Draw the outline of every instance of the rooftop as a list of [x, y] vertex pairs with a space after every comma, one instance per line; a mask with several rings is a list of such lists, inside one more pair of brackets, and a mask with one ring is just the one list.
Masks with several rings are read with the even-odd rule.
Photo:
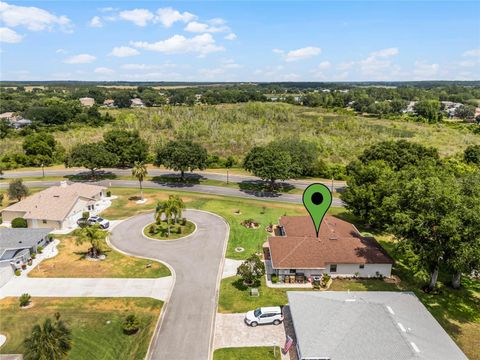
[[64, 184], [58, 186], [54, 186], [32, 195], [21, 201], [6, 208], [1, 211], [14, 211], [25, 212], [24, 219], [41, 219], [57, 221], [61, 221], [65, 219], [79, 198], [83, 198], [90, 199], [106, 188], [101, 186], [80, 183]]
[[363, 360], [380, 359], [384, 360], [437, 359], [463, 360], [467, 358], [414, 294], [409, 292], [328, 292], [287, 292], [297, 341], [303, 358], [342, 360], [352, 359]]
[[21, 228], [0, 228], [0, 253], [6, 249], [12, 249], [29, 248], [36, 244], [38, 240], [42, 239], [52, 231], [52, 229], [46, 229], [42, 228], [36, 229], [27, 228], [29, 229]]
[[328, 264], [335, 264], [339, 263], [346, 264], [392, 264], [393, 260], [372, 237], [363, 237], [353, 225], [343, 220], [327, 215], [324, 219], [320, 228], [319, 237], [317, 238], [313, 223], [309, 217], [299, 217], [285, 216], [280, 218], [280, 225], [284, 228], [285, 236], [274, 236], [269, 238], [269, 245], [272, 262], [272, 266], [277, 269], [288, 269], [292, 268], [311, 269], [325, 268]]

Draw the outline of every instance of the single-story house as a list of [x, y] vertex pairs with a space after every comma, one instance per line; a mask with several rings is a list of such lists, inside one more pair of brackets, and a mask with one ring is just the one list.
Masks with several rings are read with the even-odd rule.
[[38, 251], [38, 247], [40, 246], [44, 247], [48, 242], [49, 238], [48, 236], [52, 229], [35, 229], [13, 228], [0, 228], [0, 267], [11, 266], [18, 269], [30, 259], [30, 254]]
[[92, 107], [95, 103], [95, 99], [90, 97], [82, 97], [84, 98], [79, 98], [79, 100], [82, 106], [88, 107]]
[[320, 292], [304, 292], [287, 292], [289, 307], [293, 325], [295, 347], [298, 360], [352, 360], [369, 360], [373, 359], [390, 360], [437, 360], [441, 359], [458, 360], [466, 360], [467, 358], [436, 320], [412, 292], [391, 292], [375, 291], [343, 292], [332, 291]]
[[140, 98], [134, 98], [132, 99], [131, 100], [131, 107], [143, 107], [145, 106], [143, 102]]
[[322, 222], [318, 238], [311, 217], [301, 216], [284, 216], [280, 218], [279, 223], [275, 230], [275, 236], [269, 237], [264, 246], [264, 251], [267, 269], [271, 269], [282, 281], [284, 276], [303, 275], [308, 278], [314, 276], [319, 276], [326, 273], [334, 277], [369, 277], [390, 276], [393, 263], [393, 259], [389, 256], [373, 237], [363, 237], [353, 224], [327, 214]]
[[103, 106], [111, 108], [114, 108], [115, 107], [115, 103], [113, 99], [107, 99], [103, 102]]
[[21, 201], [6, 208], [1, 212], [4, 223], [9, 223], [16, 218], [22, 218], [26, 219], [29, 228], [42, 228], [65, 229], [75, 227], [77, 220], [81, 218], [84, 211], [89, 211], [93, 213], [100, 209], [106, 193], [106, 187], [81, 183], [68, 184], [64, 180], [59, 186], [54, 186], [32, 195]]
[[32, 121], [28, 119], [23, 118], [21, 115], [15, 115], [15, 113], [11, 112], [6, 112], [1, 114], [0, 115], [0, 120], [4, 120], [8, 121], [11, 126], [16, 129], [19, 129], [28, 126], [32, 124]]

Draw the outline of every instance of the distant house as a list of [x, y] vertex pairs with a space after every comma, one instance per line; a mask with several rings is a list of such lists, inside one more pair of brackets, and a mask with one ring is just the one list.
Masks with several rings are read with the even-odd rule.
[[275, 231], [275, 236], [269, 237], [267, 242], [264, 246], [264, 251], [267, 268], [278, 276], [281, 282], [287, 276], [304, 276], [308, 278], [326, 273], [334, 277], [366, 277], [391, 276], [393, 260], [383, 249], [373, 237], [362, 236], [353, 224], [327, 214], [322, 223], [318, 238], [312, 221], [309, 217], [282, 216]]
[[287, 292], [289, 307], [294, 331], [296, 358], [300, 360], [314, 359], [319, 360], [369, 360], [373, 359], [384, 360], [466, 360], [468, 359], [415, 295], [411, 292], [362, 291], [356, 292], [331, 291], [321, 292], [301, 291], [303, 292]]
[[407, 106], [404, 110], [401, 111], [404, 113], [414, 113], [415, 111], [415, 106], [417, 102], [415, 101], [410, 101]]
[[104, 107], [113, 108], [115, 107], [115, 103], [113, 99], [106, 99], [103, 103], [103, 105]]
[[447, 101], [442, 101], [441, 103], [443, 107], [444, 110], [450, 118], [455, 117], [456, 113], [456, 110], [464, 104], [455, 102]]
[[18, 218], [22, 218], [26, 219], [29, 228], [42, 228], [65, 229], [76, 227], [76, 221], [82, 217], [82, 212], [87, 211], [95, 213], [104, 208], [104, 203], [106, 187], [80, 183], [67, 184], [66, 182], [62, 182], [60, 186], [54, 186], [32, 195], [25, 199], [6, 208], [1, 212], [4, 224], [10, 224], [13, 219]]
[[31, 258], [30, 254], [38, 251], [38, 247], [44, 247], [48, 242], [48, 236], [52, 229], [24, 229], [0, 228], [0, 267], [12, 266], [15, 269], [19, 268]]
[[84, 98], [80, 98], [79, 100], [82, 106], [88, 107], [92, 107], [95, 103], [95, 102], [94, 98], [88, 97], [82, 97]]
[[15, 115], [15, 113], [11, 112], [6, 112], [1, 114], [0, 115], [0, 120], [4, 120], [8, 121], [13, 128], [18, 129], [19, 129], [32, 124], [32, 120], [25, 119], [20, 115]]
[[133, 98], [135, 99], [131, 99], [131, 106], [134, 107], [143, 107], [145, 106], [143, 102], [140, 98]]

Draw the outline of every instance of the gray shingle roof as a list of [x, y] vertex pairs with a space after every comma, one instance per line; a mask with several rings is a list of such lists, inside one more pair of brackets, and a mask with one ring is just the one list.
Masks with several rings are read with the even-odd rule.
[[467, 358], [414, 294], [409, 292], [288, 292], [289, 303], [298, 344], [303, 358], [317, 358], [336, 360], [392, 360], [436, 359], [463, 360]]
[[41, 239], [50, 233], [54, 229], [47, 229], [39, 228], [41, 229], [19, 228], [0, 228], [0, 253], [5, 249], [30, 248], [35, 244]]

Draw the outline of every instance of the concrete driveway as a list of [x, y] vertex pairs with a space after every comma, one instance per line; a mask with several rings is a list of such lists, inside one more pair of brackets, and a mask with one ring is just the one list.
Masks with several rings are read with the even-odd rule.
[[155, 360], [162, 359], [189, 360], [193, 359], [206, 360], [210, 358], [213, 336], [213, 329], [220, 278], [226, 243], [229, 233], [228, 224], [219, 216], [206, 212], [194, 210], [186, 210], [183, 215], [197, 225], [197, 231], [192, 235], [183, 239], [171, 241], [163, 241], [148, 239], [142, 235], [142, 228], [153, 221], [153, 213], [139, 215], [126, 220], [115, 227], [112, 232], [110, 239], [112, 245], [122, 251], [134, 255], [164, 261], [174, 269], [175, 282], [171, 295], [164, 309], [163, 318], [155, 332], [148, 357]]
[[214, 345], [215, 349], [229, 347], [242, 347], [265, 346], [278, 346], [283, 347], [285, 340], [285, 329], [283, 324], [277, 325], [260, 325], [256, 327], [247, 326], [244, 322], [245, 314], [222, 314], [218, 313], [216, 318], [215, 331], [215, 338]]
[[24, 293], [28, 293], [34, 297], [150, 297], [164, 301], [167, 299], [173, 282], [173, 276], [168, 277], [139, 279], [123, 278], [43, 278], [13, 277], [7, 284], [0, 288], [0, 298], [11, 296], [19, 296]]

